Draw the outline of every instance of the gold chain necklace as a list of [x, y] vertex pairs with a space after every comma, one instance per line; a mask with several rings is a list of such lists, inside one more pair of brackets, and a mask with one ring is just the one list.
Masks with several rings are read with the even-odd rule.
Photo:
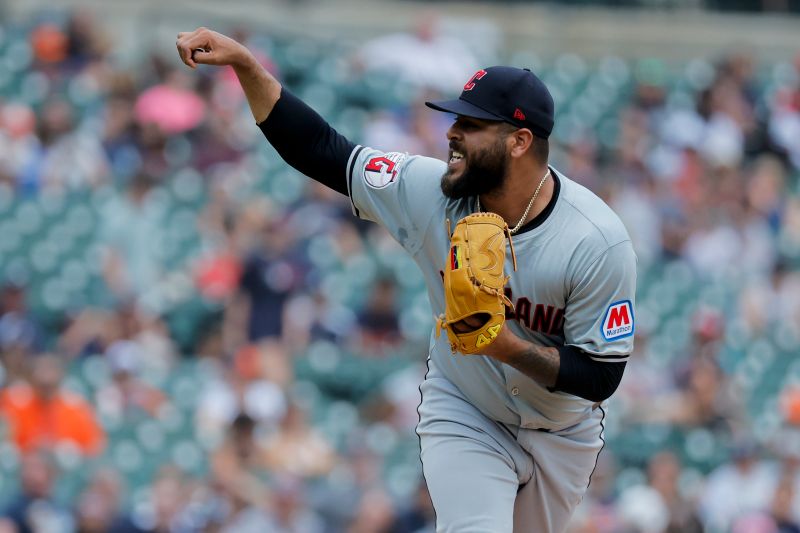
[[[530, 201], [521, 218], [518, 222], [514, 228], [509, 230], [510, 234], [513, 235], [521, 228], [528, 215], [530, 210], [536, 199], [545, 181], [550, 174], [550, 170], [548, 167], [548, 170], [540, 181]], [[479, 213], [481, 210], [480, 199], [478, 196], [477, 201], [476, 209]]]

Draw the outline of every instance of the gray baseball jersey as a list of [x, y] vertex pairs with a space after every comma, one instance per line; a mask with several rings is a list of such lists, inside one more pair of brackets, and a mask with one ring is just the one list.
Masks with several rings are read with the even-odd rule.
[[[506, 324], [520, 337], [544, 346], [573, 345], [584, 351], [587, 357], [604, 362], [625, 361], [633, 349], [636, 259], [628, 233], [614, 212], [593, 193], [551, 168], [559, 183], [558, 196], [550, 213], [541, 225], [513, 237], [519, 270], [513, 273], [507, 247], [506, 273], [511, 277], [506, 290], [515, 307], [507, 316]], [[425, 461], [426, 449], [441, 449], [441, 435], [452, 434], [451, 429], [432, 430], [435, 417], [440, 423], [443, 409], [429, 410], [426, 405], [445, 397], [455, 412], [478, 411], [463, 418], [474, 417], [511, 431], [522, 448], [536, 460], [536, 451], [531, 449], [535, 431], [566, 435], [579, 426], [588, 440], [580, 450], [587, 457], [569, 459], [584, 466], [557, 484], [572, 495], [557, 494], [550, 498], [571, 503], [564, 507], [563, 517], [535, 524], [536, 531], [558, 531], [565, 526], [573, 505], [580, 500], [602, 443], [600, 420], [591, 401], [567, 393], [552, 392], [515, 369], [486, 356], [452, 356], [446, 336], [430, 336], [429, 370], [423, 392], [419, 433], [422, 438], [423, 465], [439, 520], [443, 516], [445, 504], [437, 499], [431, 474], [438, 469]], [[412, 256], [425, 277], [433, 315], [443, 314], [445, 303], [442, 276], [450, 244], [445, 220], [455, 222], [475, 211], [475, 198], [452, 200], [442, 194], [439, 183], [447, 164], [436, 159], [356, 147], [348, 164], [348, 187], [355, 215], [382, 224]], [[463, 480], [456, 487], [442, 487], [441, 492], [467, 490]], [[549, 500], [545, 512], [553, 516], [558, 505]], [[539, 446], [539, 452], [559, 447]], [[502, 519], [490, 513], [489, 522]], [[512, 460], [516, 470], [519, 475], [519, 461]], [[486, 427], [479, 435], [492, 434]], [[462, 467], [474, 471], [474, 463]], [[497, 438], [493, 438], [491, 447], [497, 447]]]

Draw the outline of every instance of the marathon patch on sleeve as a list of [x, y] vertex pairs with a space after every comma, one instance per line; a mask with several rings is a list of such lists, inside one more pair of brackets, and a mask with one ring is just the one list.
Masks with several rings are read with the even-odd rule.
[[609, 341], [627, 337], [633, 335], [634, 331], [634, 316], [632, 306], [630, 300], [623, 300], [611, 304], [606, 311], [601, 327], [601, 332], [605, 340]]
[[407, 154], [398, 152], [390, 152], [382, 155], [373, 157], [366, 162], [363, 174], [366, 183], [371, 187], [377, 189], [381, 189], [386, 187], [392, 183], [397, 178], [401, 163], [406, 159]]

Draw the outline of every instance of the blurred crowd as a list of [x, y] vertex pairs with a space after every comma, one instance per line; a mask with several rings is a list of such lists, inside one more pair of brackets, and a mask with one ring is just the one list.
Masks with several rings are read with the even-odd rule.
[[[184, 69], [166, 42], [130, 66], [121, 61], [103, 27], [86, 11], [0, 31], [0, 50], [11, 74], [0, 80], [0, 192], [7, 211], [26, 201], [45, 206], [78, 196], [91, 208], [89, 272], [96, 276], [101, 290], [52, 303], [47, 278], [5, 256], [0, 263], [0, 531], [236, 531], [390, 533], [433, 531], [433, 510], [421, 477], [414, 428], [431, 318], [419, 275], [384, 231], [353, 218], [347, 198], [292, 173], [265, 146], [230, 69]], [[552, 138], [554, 166], [602, 196], [618, 211], [633, 237], [640, 264], [636, 351], [612, 403], [608, 442], [572, 528], [575, 533], [728, 531], [766, 533], [800, 532], [800, 451], [794, 429], [800, 422], [800, 372], [787, 355], [800, 351], [800, 63], [766, 64], [744, 50], [682, 66], [677, 76], [668, 65], [608, 58], [582, 83], [587, 66], [573, 55], [540, 62], [544, 78], [554, 89], [562, 126]], [[445, 34], [430, 16], [413, 31], [341, 48], [318, 45], [323, 55], [302, 65], [306, 43], [280, 44], [236, 29], [233, 36], [251, 46], [264, 66], [318, 108], [332, 110], [332, 123], [362, 144], [438, 157], [445, 154], [448, 119], [420, 105], [430, 94], [455, 91], [483, 61], [503, 62], [503, 50], [475, 50]], [[605, 119], [574, 104], [579, 98], [599, 107], [612, 88], [620, 98]], [[376, 81], [387, 74], [403, 94], [386, 105]], [[754, 376], [780, 363], [776, 385], [759, 391]], [[667, 433], [689, 435], [676, 450]], [[190, 243], [176, 260], [174, 242]], [[182, 430], [189, 440], [165, 441]]]

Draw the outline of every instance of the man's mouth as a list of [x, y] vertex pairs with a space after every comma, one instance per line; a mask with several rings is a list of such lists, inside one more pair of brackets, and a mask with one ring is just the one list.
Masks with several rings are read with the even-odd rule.
[[457, 163], [463, 159], [464, 155], [460, 152], [453, 150], [452, 149], [450, 153], [449, 164], [453, 165]]

